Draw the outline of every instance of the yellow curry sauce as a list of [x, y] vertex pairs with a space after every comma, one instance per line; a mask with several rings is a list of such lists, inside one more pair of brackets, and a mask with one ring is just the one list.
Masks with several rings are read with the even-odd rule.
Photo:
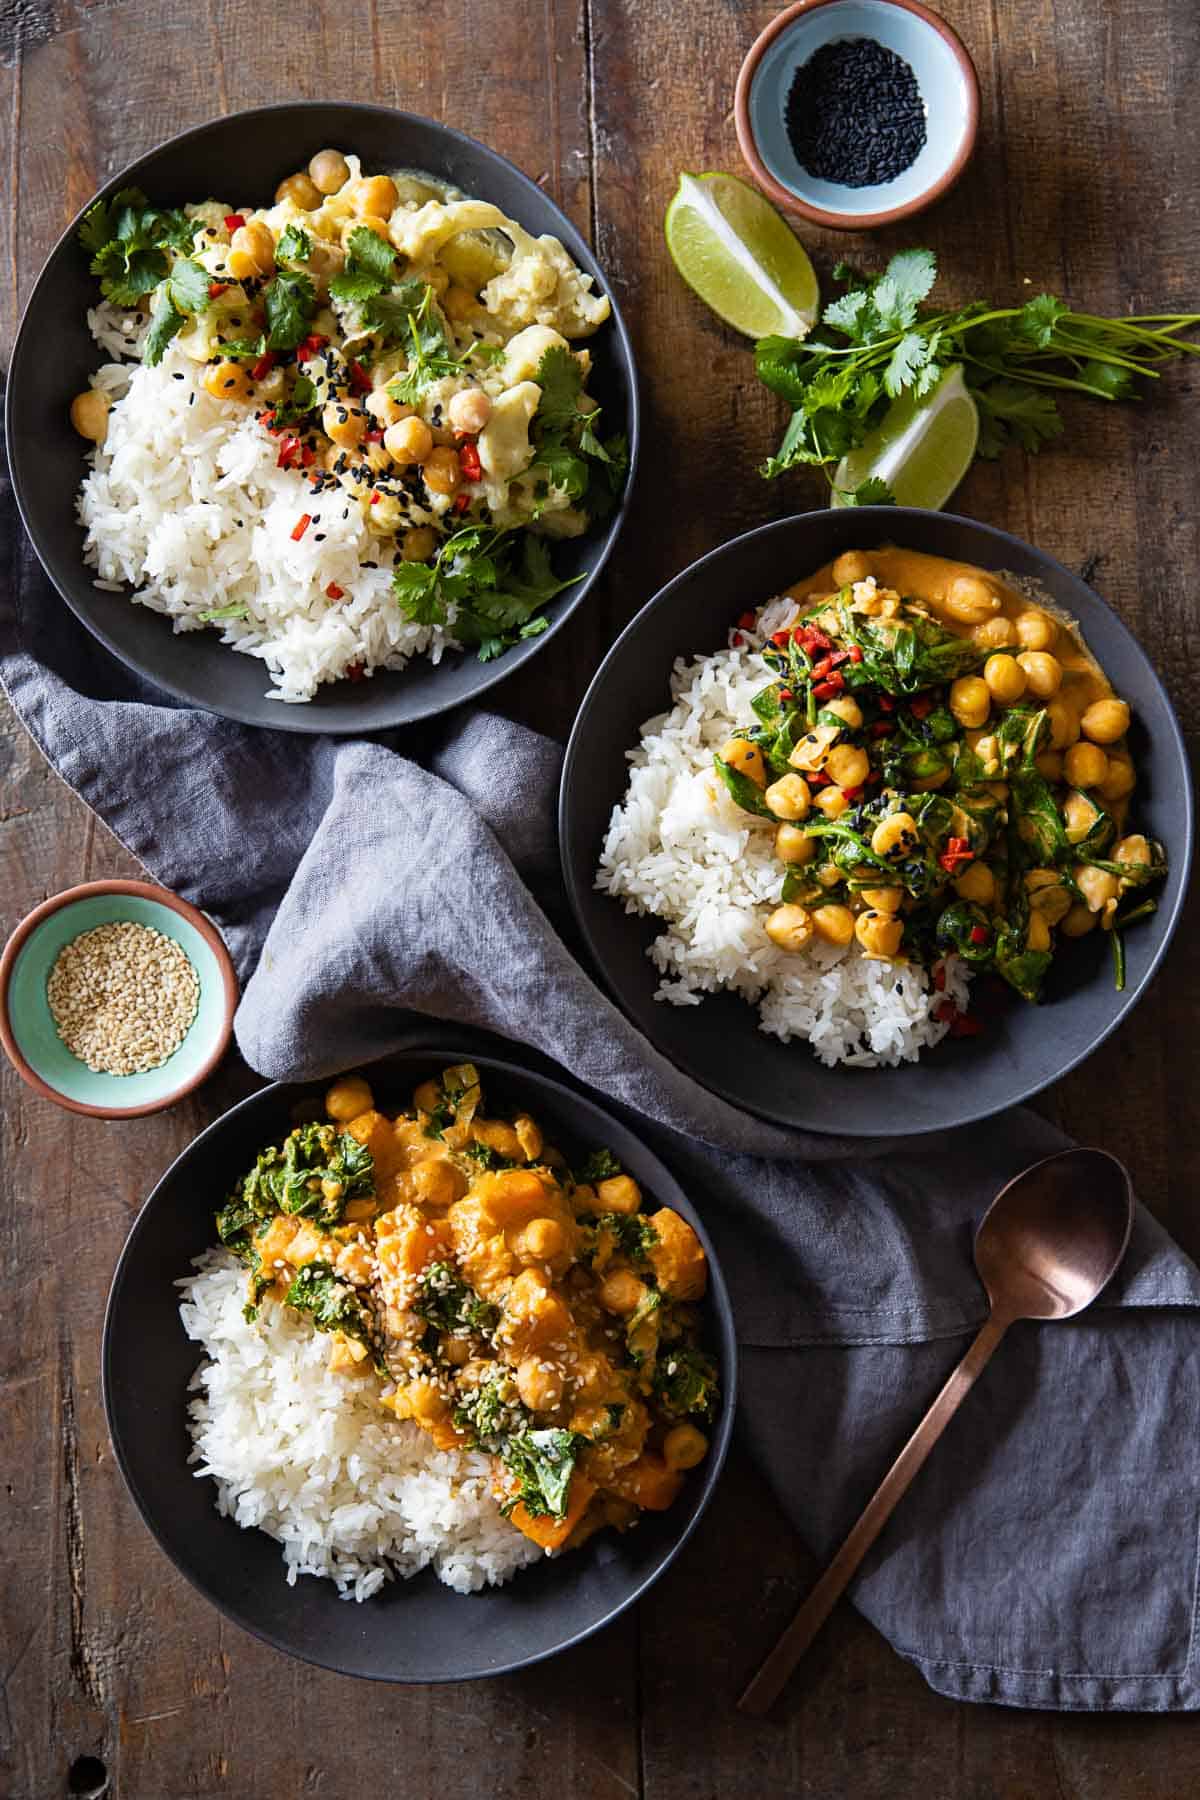
[[512, 1524], [548, 1551], [575, 1546], [605, 1524], [624, 1529], [644, 1510], [666, 1510], [709, 1447], [701, 1423], [715, 1415], [717, 1367], [699, 1346], [699, 1306], [707, 1287], [706, 1256], [692, 1227], [670, 1207], [645, 1212], [641, 1190], [606, 1150], [596, 1152], [573, 1170], [530, 1115], [485, 1117], [478, 1073], [466, 1063], [416, 1088], [411, 1112], [386, 1117], [361, 1077], [339, 1079], [325, 1096], [329, 1123], [304, 1125], [262, 1156], [216, 1220], [221, 1239], [250, 1266], [250, 1310], [266, 1295], [295, 1307], [331, 1334], [330, 1366], [378, 1382], [381, 1406], [421, 1427], [440, 1449], [483, 1449], [493, 1457], [493, 1488]]
[[[890, 546], [844, 554], [789, 590], [797, 610], [762, 648], [775, 683], [754, 698], [757, 725], [737, 730], [714, 759], [719, 775], [744, 810], [775, 826], [775, 850], [784, 869], [780, 900], [764, 927], [775, 947], [796, 954], [818, 941], [857, 946], [871, 958], [932, 963], [953, 952], [975, 968], [991, 968], [1027, 999], [1039, 998], [1057, 938], [1079, 938], [1099, 926], [1113, 933], [1118, 986], [1124, 983], [1120, 928], [1153, 910], [1154, 901], [1136, 892], [1161, 880], [1166, 866], [1161, 847], [1124, 825], [1136, 777], [1126, 738], [1130, 714], [1070, 622], [983, 569]], [[962, 1021], [947, 1001], [951, 1025]]]

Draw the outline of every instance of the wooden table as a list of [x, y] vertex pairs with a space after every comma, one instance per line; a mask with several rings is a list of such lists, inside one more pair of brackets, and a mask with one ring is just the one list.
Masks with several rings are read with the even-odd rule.
[[[700, 1532], [647, 1602], [588, 1645], [526, 1675], [453, 1688], [393, 1690], [292, 1665], [222, 1620], [172, 1570], [139, 1522], [112, 1460], [101, 1413], [97, 1359], [107, 1281], [138, 1203], [168, 1160], [256, 1078], [231, 1065], [194, 1102], [167, 1116], [109, 1126], [58, 1112], [5, 1071], [2, 1512], [6, 1552], [0, 1793], [9, 1800], [106, 1793], [133, 1800], [402, 1794], [408, 1800], [507, 1800], [511, 1796], [857, 1800], [1177, 1799], [1200, 1790], [1200, 1722], [1003, 1712], [941, 1700], [846, 1606], [771, 1724], [749, 1723], [730, 1710], [739, 1683], [793, 1606], [810, 1566], [752, 1468], [736, 1459]], [[496, 703], [563, 735], [599, 655], [636, 606], [695, 555], [740, 530], [822, 500], [812, 478], [765, 485], [753, 471], [780, 431], [781, 408], [754, 380], [748, 346], [714, 322], [676, 277], [662, 244], [661, 217], [680, 169], [738, 168], [731, 95], [740, 57], [774, 8], [744, 0], [485, 0], [451, 11], [403, 0], [297, 6], [262, 0], [27, 0], [0, 8], [5, 346], [42, 259], [70, 216], [109, 173], [175, 131], [222, 111], [294, 96], [377, 99], [448, 120], [489, 141], [539, 179], [592, 238], [633, 329], [643, 372], [647, 435], [636, 517], [589, 608]], [[947, 296], [1008, 298], [1050, 288], [1097, 312], [1195, 306], [1200, 290], [1200, 116], [1194, 100], [1200, 41], [1194, 0], [946, 0], [979, 68], [984, 114], [976, 162], [957, 192], [927, 219], [864, 242], [807, 234], [823, 268], [846, 252], [870, 266], [912, 242], [936, 248]], [[1069, 436], [1048, 454], [975, 467], [955, 503], [1085, 569], [1148, 646], [1186, 720], [1200, 702], [1200, 665], [1191, 641], [1200, 561], [1200, 373], [1182, 370], [1144, 408], [1068, 405]], [[1188, 1248], [1200, 1251], [1197, 1057], [1189, 1034], [1200, 973], [1194, 910], [1153, 993], [1126, 1029], [1046, 1099], [1046, 1109], [1083, 1138], [1118, 1149], [1133, 1163], [1144, 1196]], [[4, 929], [44, 896], [82, 879], [137, 872], [132, 860], [47, 769], [11, 715], [4, 716], [1, 814]]]

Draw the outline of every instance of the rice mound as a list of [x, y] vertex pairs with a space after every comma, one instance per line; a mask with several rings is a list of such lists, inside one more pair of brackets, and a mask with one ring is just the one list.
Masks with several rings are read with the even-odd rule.
[[[445, 629], [414, 624], [403, 617], [390, 590], [396, 547], [367, 531], [361, 508], [338, 489], [314, 494], [304, 471], [278, 467], [279, 443], [244, 405], [212, 397], [201, 384], [204, 368], [172, 345], [156, 367], [129, 361], [106, 362], [91, 378], [111, 401], [106, 441], [94, 452], [76, 504], [85, 533], [84, 556], [100, 588], [120, 592], [130, 584], [135, 602], [171, 617], [176, 633], [220, 626], [223, 643], [262, 660], [270, 674], [270, 697], [298, 704], [310, 700], [320, 684], [357, 672], [401, 668], [414, 654], [427, 653], [435, 664], [455, 640]], [[112, 356], [136, 357], [140, 333], [122, 328], [131, 322], [107, 302], [88, 314], [94, 338]], [[291, 534], [305, 513], [312, 521], [298, 541]], [[331, 583], [345, 596], [335, 606], [326, 593]], [[245, 616], [213, 618], [232, 607]]]
[[227, 1251], [216, 1250], [194, 1261], [194, 1273], [179, 1282], [183, 1328], [207, 1353], [193, 1380], [188, 1412], [197, 1477], [216, 1480], [218, 1511], [244, 1527], [257, 1527], [279, 1541], [290, 1586], [303, 1574], [332, 1579], [342, 1597], [364, 1602], [396, 1575], [408, 1577], [431, 1565], [441, 1581], [461, 1594], [502, 1583], [544, 1553], [503, 1518], [489, 1487], [490, 1460], [480, 1453], [438, 1451], [420, 1427], [390, 1418], [377, 1404], [373, 1379], [328, 1370], [329, 1339], [284, 1305], [266, 1299], [253, 1323], [244, 1319], [245, 1271]]
[[[763, 608], [754, 629], [717, 654], [677, 660], [671, 677], [672, 709], [644, 723], [624, 799], [613, 810], [595, 885], [634, 912], [667, 922], [647, 952], [662, 977], [654, 998], [676, 1006], [699, 1005], [704, 995], [727, 988], [759, 1007], [761, 1029], [784, 1040], [805, 1039], [822, 1063], [867, 1068], [916, 1060], [923, 1049], [940, 1041], [950, 1027], [932, 1016], [943, 993], [934, 989], [924, 967], [867, 958], [856, 942], [841, 948], [816, 940], [799, 956], [777, 949], [764, 930], [769, 911], [780, 903], [784, 871], [773, 850], [774, 821], [755, 819], [737, 807], [713, 768], [713, 754], [736, 727], [757, 724], [750, 700], [775, 677], [761, 656], [770, 634], [795, 618], [795, 603], [784, 597]], [[969, 976], [960, 958], [944, 960], [944, 995], [965, 1010]]]

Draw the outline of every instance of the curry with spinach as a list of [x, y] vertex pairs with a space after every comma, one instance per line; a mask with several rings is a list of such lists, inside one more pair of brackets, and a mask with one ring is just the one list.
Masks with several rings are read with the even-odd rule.
[[699, 1306], [708, 1285], [705, 1253], [692, 1227], [672, 1208], [645, 1211], [640, 1186], [605, 1149], [572, 1166], [528, 1113], [485, 1117], [478, 1071], [464, 1063], [417, 1087], [411, 1111], [389, 1119], [359, 1076], [337, 1080], [326, 1094], [327, 1121], [306, 1123], [263, 1152], [216, 1218], [220, 1240], [249, 1266], [247, 1316], [268, 1296], [303, 1313], [331, 1338], [329, 1366], [377, 1383], [381, 1407], [423, 1429], [439, 1449], [482, 1450], [492, 1458], [493, 1488], [511, 1524], [548, 1551], [576, 1546], [605, 1524], [625, 1529], [645, 1510], [666, 1510], [709, 1448], [703, 1426], [716, 1416], [719, 1371], [699, 1343]]
[[[764, 926], [775, 946], [799, 954], [815, 941], [859, 946], [869, 957], [930, 963], [954, 952], [972, 969], [991, 968], [1027, 1000], [1038, 1000], [1059, 939], [1080, 938], [1098, 927], [1111, 934], [1118, 988], [1124, 984], [1123, 928], [1155, 911], [1152, 891], [1167, 871], [1163, 848], [1126, 822], [1137, 777], [1126, 739], [1131, 715], [1070, 624], [989, 573], [931, 556], [890, 548], [845, 554], [791, 591], [797, 614], [762, 647], [774, 679], [752, 701], [758, 724], [731, 736], [715, 757], [716, 770], [740, 807], [775, 824], [775, 850], [784, 868], [780, 903]], [[964, 1023], [947, 1000], [951, 1027]]]

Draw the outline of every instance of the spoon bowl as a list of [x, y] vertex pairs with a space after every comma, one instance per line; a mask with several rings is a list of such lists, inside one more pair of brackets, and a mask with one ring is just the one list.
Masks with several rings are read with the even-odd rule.
[[995, 1316], [1007, 1322], [1017, 1319], [1057, 1320], [1072, 1317], [1090, 1304], [1107, 1285], [1126, 1251], [1132, 1226], [1134, 1199], [1128, 1171], [1116, 1158], [1101, 1150], [1081, 1147], [1060, 1152], [1028, 1168], [1001, 1189], [981, 1221], [975, 1239], [975, 1261]]

